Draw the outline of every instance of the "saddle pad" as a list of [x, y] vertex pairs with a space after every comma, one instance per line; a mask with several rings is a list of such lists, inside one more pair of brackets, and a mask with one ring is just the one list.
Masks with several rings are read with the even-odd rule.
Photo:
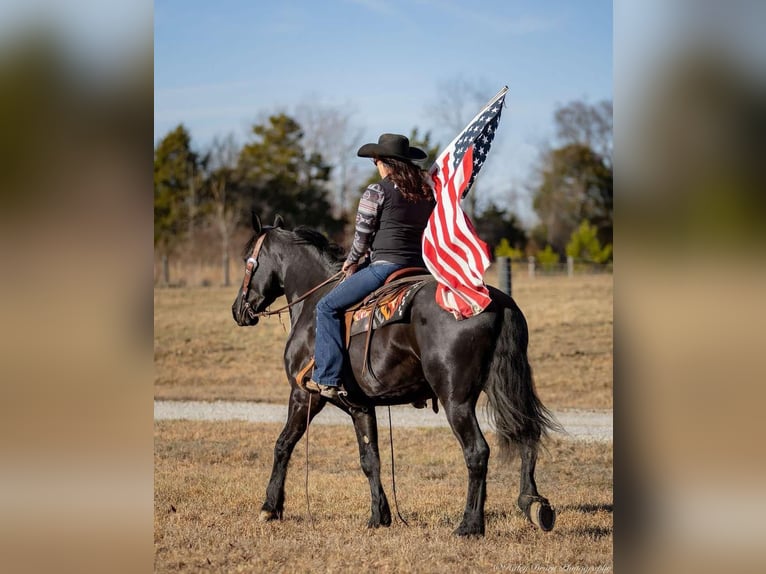
[[419, 289], [424, 285], [425, 281], [405, 284], [380, 299], [358, 309], [353, 314], [350, 330], [350, 337], [369, 330], [371, 318], [373, 330], [393, 322], [405, 320], [412, 300]]

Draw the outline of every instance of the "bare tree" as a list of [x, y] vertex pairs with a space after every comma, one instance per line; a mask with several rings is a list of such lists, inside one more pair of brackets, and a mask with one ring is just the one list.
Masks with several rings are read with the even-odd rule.
[[213, 206], [213, 216], [214, 222], [220, 234], [223, 273], [225, 286], [230, 286], [229, 265], [229, 258], [230, 240], [238, 218], [238, 212], [232, 200], [232, 188], [239, 150], [233, 135], [230, 134], [223, 139], [216, 137], [211, 144], [209, 153], [208, 178]]
[[294, 114], [303, 131], [303, 145], [308, 155], [316, 153], [321, 155], [324, 161], [337, 168], [331, 175], [333, 203], [336, 209], [336, 216], [342, 216], [349, 208], [349, 191], [358, 183], [359, 173], [350, 167], [356, 151], [362, 142], [362, 129], [353, 122], [354, 110], [351, 105], [330, 105], [315, 101], [307, 101], [297, 106]]
[[611, 100], [604, 100], [592, 105], [586, 101], [576, 100], [557, 107], [554, 116], [557, 135], [562, 145], [575, 144], [581, 144], [591, 149], [598, 154], [610, 165], [612, 161], [613, 132], [613, 106]]
[[[459, 133], [494, 94], [487, 81], [483, 80], [472, 81], [460, 76], [440, 82], [437, 87], [437, 99], [426, 107], [426, 113], [435, 123], [435, 131], [437, 136], [444, 137], [444, 141], [450, 142]], [[466, 211], [471, 218], [475, 218], [478, 197], [477, 192], [477, 181], [474, 181], [472, 189], [466, 198]]]
[[487, 85], [487, 81], [470, 81], [462, 77], [457, 77], [439, 82], [436, 100], [427, 106], [426, 113], [437, 123], [437, 135], [443, 136], [449, 141], [457, 135], [492, 96], [493, 92]]

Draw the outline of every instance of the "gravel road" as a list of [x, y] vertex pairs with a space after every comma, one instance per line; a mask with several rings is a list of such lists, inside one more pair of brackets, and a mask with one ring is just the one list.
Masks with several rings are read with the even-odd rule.
[[[220, 401], [212, 402], [190, 401], [154, 401], [154, 420], [239, 420], [251, 422], [268, 422], [285, 423], [288, 406], [253, 402], [232, 402]], [[606, 442], [611, 442], [613, 438], [613, 416], [611, 410], [563, 410], [553, 412], [556, 418], [567, 431], [561, 436], [575, 440]], [[447, 427], [448, 423], [442, 409], [437, 415], [428, 406], [426, 409], [416, 409], [411, 406], [391, 406], [391, 417], [395, 428], [410, 427]], [[313, 424], [336, 425], [351, 425], [351, 418], [341, 411], [328, 406], [314, 418]], [[384, 408], [377, 408], [379, 428], [386, 428], [388, 423], [388, 411]], [[492, 429], [484, 411], [481, 407], [478, 411], [480, 427], [485, 431]]]

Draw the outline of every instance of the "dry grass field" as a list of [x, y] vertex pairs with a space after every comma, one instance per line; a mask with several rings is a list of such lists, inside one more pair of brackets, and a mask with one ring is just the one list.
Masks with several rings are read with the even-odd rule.
[[[154, 301], [155, 397], [159, 399], [244, 400], [286, 403], [289, 391], [283, 368], [282, 355], [290, 317], [283, 315], [284, 329], [276, 317], [262, 320], [255, 328], [237, 327], [231, 316], [230, 308], [236, 294], [236, 287], [224, 288], [219, 287], [199, 288], [156, 288]], [[539, 394], [546, 405], [552, 408], [612, 408], [612, 378], [613, 292], [611, 275], [535, 277], [530, 279], [524, 272], [514, 275], [513, 295], [527, 318], [530, 332], [529, 354]], [[487, 282], [494, 283], [490, 271]]]
[[[247, 572], [612, 572], [612, 445], [554, 440], [541, 453], [537, 475], [539, 491], [549, 497], [559, 513], [555, 529], [547, 534], [530, 525], [517, 508], [519, 463], [503, 465], [491, 456], [488, 476], [485, 538], [462, 540], [450, 534], [460, 521], [466, 494], [467, 474], [459, 446], [448, 429], [395, 429], [396, 479], [400, 510], [410, 527], [395, 521], [391, 527], [368, 531], [369, 488], [359, 465], [355, 435], [350, 428], [314, 426], [310, 434], [309, 497], [314, 524], [307, 521], [305, 489], [305, 436], [297, 446], [287, 478], [285, 514], [282, 521], [262, 523], [257, 520], [271, 466], [273, 443], [281, 427], [273, 424], [167, 421], [155, 423], [155, 568], [156, 572], [186, 571]], [[382, 477], [394, 514], [387, 433], [381, 431]]]

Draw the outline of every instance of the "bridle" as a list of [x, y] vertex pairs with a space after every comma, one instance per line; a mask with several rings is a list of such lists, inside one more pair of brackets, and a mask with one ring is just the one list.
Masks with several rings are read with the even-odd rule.
[[266, 236], [267, 232], [263, 232], [258, 238], [255, 244], [251, 255], [246, 261], [245, 275], [243, 281], [241, 296], [241, 314], [247, 313], [251, 320], [260, 315], [251, 306], [247, 299], [251, 278], [258, 266], [258, 256]]
[[241, 294], [241, 306], [242, 316], [245, 312], [252, 319], [259, 317], [266, 317], [276, 315], [280, 315], [281, 321], [281, 313], [287, 310], [294, 305], [302, 301], [321, 288], [330, 283], [346, 275], [342, 270], [338, 272], [286, 305], [275, 310], [256, 311], [247, 300], [251, 279], [258, 267], [258, 256], [268, 231], [273, 228], [268, 228], [257, 239], [251, 255], [246, 261], [246, 265]]

